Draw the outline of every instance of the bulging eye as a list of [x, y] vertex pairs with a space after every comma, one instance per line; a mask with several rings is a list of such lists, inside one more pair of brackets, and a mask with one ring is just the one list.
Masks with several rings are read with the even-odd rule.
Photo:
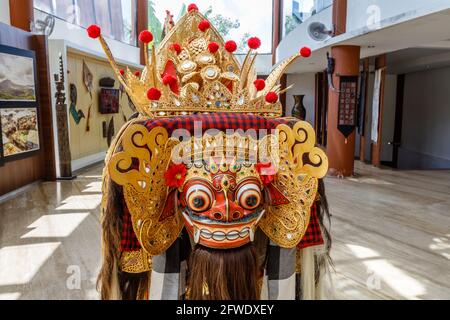
[[202, 212], [207, 210], [211, 207], [212, 199], [212, 194], [210, 190], [206, 187], [202, 185], [193, 186], [189, 188], [186, 194], [186, 201], [189, 208], [196, 212]]
[[253, 210], [259, 207], [261, 203], [261, 192], [259, 187], [255, 184], [247, 184], [240, 188], [240, 189], [237, 194], [237, 198], [239, 205], [243, 208], [247, 210]]

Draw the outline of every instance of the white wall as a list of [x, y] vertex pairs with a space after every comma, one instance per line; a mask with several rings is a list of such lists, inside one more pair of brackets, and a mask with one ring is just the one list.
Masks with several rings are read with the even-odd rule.
[[295, 84], [295, 86], [287, 92], [287, 98], [285, 107], [287, 116], [291, 116], [291, 112], [294, 105], [294, 100], [293, 96], [298, 95], [305, 94], [304, 103], [307, 113], [306, 121], [314, 125], [315, 101], [315, 73], [306, 73], [304, 74], [289, 74], [287, 78], [287, 85]]
[[[381, 161], [385, 161], [389, 162], [392, 161], [393, 149], [389, 144], [389, 142], [393, 141], [394, 136], [395, 124], [396, 99], [397, 83], [397, 75], [392, 75], [386, 74], [386, 80], [384, 96], [384, 105], [383, 124], [381, 157]], [[365, 127], [366, 147], [365, 153], [366, 158], [360, 160], [364, 161], [371, 161], [371, 148], [372, 144], [371, 135], [372, 111], [373, 105], [373, 92], [375, 79], [373, 71], [369, 74], [368, 85], [368, 93], [367, 100], [368, 106], [367, 123]], [[357, 131], [356, 138], [356, 143], [355, 156], [359, 158], [360, 152], [360, 136]]]
[[10, 24], [10, 13], [9, 0], [0, 0], [0, 22], [7, 23], [5, 24]]
[[[255, 67], [258, 75], [269, 75], [272, 70], [273, 65], [272, 64], [272, 54], [259, 54], [256, 59], [255, 63]], [[236, 55], [237, 60], [242, 64], [245, 60], [246, 54], [240, 54]]]
[[366, 28], [370, 25], [373, 27], [374, 18], [378, 15], [379, 17], [379, 22], [386, 22], [391, 19], [390, 24], [422, 16], [428, 13], [438, 11], [450, 6], [450, 0], [348, 0], [347, 15], [347, 32], [351, 32], [359, 29]]
[[450, 78], [450, 67], [407, 74], [405, 81], [405, 91], [403, 117], [402, 144], [400, 150], [400, 167], [405, 169], [428, 168], [450, 168], [450, 92], [449, 88]]

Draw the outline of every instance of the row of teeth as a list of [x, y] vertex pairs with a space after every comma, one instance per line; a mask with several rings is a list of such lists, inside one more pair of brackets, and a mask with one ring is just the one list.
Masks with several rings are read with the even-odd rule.
[[[200, 230], [195, 227], [192, 221], [188, 215], [183, 211], [183, 215], [192, 227], [194, 227], [194, 242], [198, 245], [201, 236], [206, 239], [212, 239], [219, 242], [227, 240], [232, 241], [236, 240], [239, 238], [244, 238], [250, 235], [250, 241], [253, 242], [255, 237], [254, 230], [251, 228], [247, 227], [241, 230], [240, 232], [236, 230], [231, 231], [227, 234], [221, 231], [217, 231], [212, 233], [208, 230], [204, 229]], [[261, 213], [261, 215], [256, 222], [255, 225], [257, 225], [260, 220], [265, 213], [264, 209]]]
[[207, 240], [212, 239], [219, 242], [227, 240], [231, 241], [235, 241], [239, 238], [244, 238], [248, 236], [250, 234], [251, 241], [253, 241], [254, 237], [254, 231], [249, 228], [245, 228], [241, 231], [231, 231], [227, 234], [221, 231], [217, 231], [213, 233], [212, 233], [208, 230], [204, 229], [200, 230], [195, 230], [194, 239], [197, 244], [200, 240], [200, 236]]

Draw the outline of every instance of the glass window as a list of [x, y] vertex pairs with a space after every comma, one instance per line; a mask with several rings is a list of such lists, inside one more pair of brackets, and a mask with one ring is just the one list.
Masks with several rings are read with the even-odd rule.
[[329, 7], [333, 4], [333, 0], [283, 0], [283, 37], [287, 35], [299, 25], [308, 19], [312, 16], [320, 12]]
[[[208, 17], [212, 23], [218, 30], [226, 40], [235, 40], [239, 47], [238, 53], [246, 53], [248, 49], [247, 44], [248, 38], [255, 36], [259, 37], [263, 43], [259, 50], [260, 54], [271, 53], [272, 49], [272, 15], [273, 5], [272, 0], [217, 0], [213, 1], [207, 0], [196, 0], [195, 3], [203, 14]], [[156, 44], [160, 43], [163, 33], [163, 27], [167, 14], [166, 10], [169, 11], [176, 23], [179, 19], [186, 11], [189, 4], [194, 1], [178, 0], [163, 1], [153, 0], [149, 0], [149, 27], [152, 31], [155, 37]]]
[[136, 19], [137, 14], [136, 5], [136, 0], [43, 0], [35, 0], [34, 5], [36, 10], [56, 16], [58, 18], [85, 28], [94, 23], [101, 26], [103, 34], [109, 37], [129, 44], [136, 45]]

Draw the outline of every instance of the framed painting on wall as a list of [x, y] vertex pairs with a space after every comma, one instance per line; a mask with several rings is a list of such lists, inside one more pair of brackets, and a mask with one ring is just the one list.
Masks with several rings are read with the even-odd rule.
[[20, 106], [37, 106], [38, 101], [37, 86], [36, 63], [36, 59], [35, 52], [2, 45], [0, 45], [0, 106], [17, 106], [20, 102]]
[[1, 168], [4, 164], [3, 147], [3, 141], [2, 143], [3, 137], [1, 136], [3, 136], [1, 123], [1, 119], [0, 121], [0, 166]]
[[357, 120], [358, 90], [358, 76], [341, 76], [340, 79], [339, 102], [338, 115], [338, 128], [341, 133], [347, 138], [353, 133], [355, 129], [357, 124]]
[[40, 150], [40, 141], [38, 121], [38, 111], [36, 107], [28, 108], [22, 108], [16, 107], [14, 108], [0, 108], [1, 147], [3, 160], [7, 161], [28, 156], [32, 153], [36, 152]]
[[102, 114], [115, 114], [119, 113], [119, 106], [120, 90], [116, 89], [102, 88], [100, 92], [99, 111]]

